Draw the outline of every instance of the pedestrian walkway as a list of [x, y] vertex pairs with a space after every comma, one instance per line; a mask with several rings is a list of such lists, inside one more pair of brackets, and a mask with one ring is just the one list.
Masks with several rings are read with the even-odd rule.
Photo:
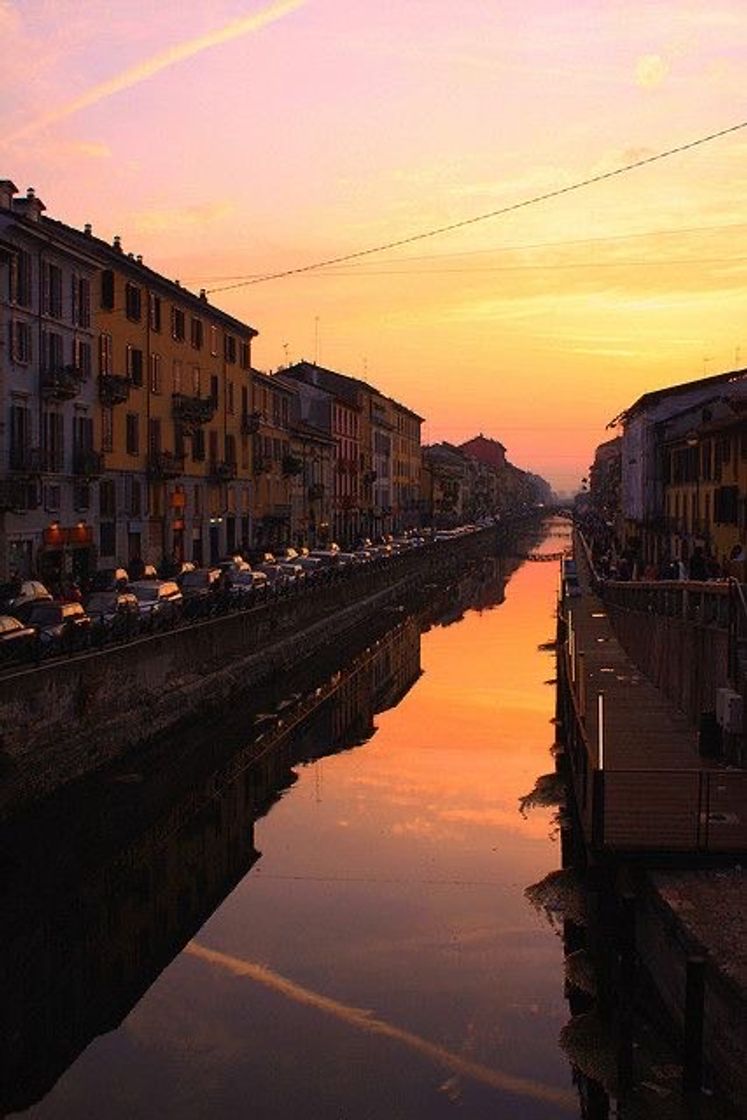
[[725, 768], [698, 755], [698, 733], [631, 661], [615, 636], [603, 603], [594, 592], [592, 577], [583, 547], [577, 537], [575, 552], [577, 579], [572, 595], [564, 595], [561, 604], [566, 639], [558, 651], [561, 712], [583, 826], [591, 844], [612, 849], [659, 851], [732, 851], [747, 848], [747, 772]]

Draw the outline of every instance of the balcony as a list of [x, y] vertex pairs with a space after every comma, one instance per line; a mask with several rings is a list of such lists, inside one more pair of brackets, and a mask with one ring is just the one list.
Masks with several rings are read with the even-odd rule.
[[245, 435], [253, 435], [257, 433], [263, 420], [262, 414], [256, 411], [251, 413], [243, 413], [241, 419], [241, 432]]
[[323, 498], [325, 493], [325, 489], [324, 485], [320, 483], [309, 485], [308, 494], [309, 500], [319, 500]]
[[42, 371], [41, 376], [41, 393], [45, 398], [60, 401], [73, 399], [80, 391], [83, 380], [83, 374], [79, 369], [71, 365], [67, 365]]
[[174, 419], [191, 426], [198, 426], [210, 422], [215, 414], [217, 405], [214, 397], [204, 397], [192, 396], [175, 392], [172, 396], [172, 415]]
[[150, 451], [148, 458], [148, 473], [150, 478], [154, 480], [166, 480], [178, 478], [184, 473], [184, 455], [177, 455], [173, 452], [163, 451]]
[[211, 461], [209, 465], [208, 476], [210, 481], [217, 483], [233, 481], [236, 477], [237, 473], [237, 463], [230, 461]]
[[282, 472], [285, 477], [296, 476], [302, 473], [304, 465], [302, 459], [292, 455], [285, 455], [282, 460]]
[[99, 378], [99, 396], [101, 403], [107, 406], [113, 406], [126, 402], [129, 397], [131, 382], [129, 378], [123, 376], [110, 374], [101, 374]]
[[21, 513], [38, 508], [39, 502], [38, 488], [35, 483], [19, 479], [1, 479], [0, 484], [0, 512], [10, 512]]
[[94, 479], [99, 477], [103, 472], [103, 453], [91, 449], [79, 449], [74, 451], [73, 460], [73, 472], [76, 476], [87, 479]]

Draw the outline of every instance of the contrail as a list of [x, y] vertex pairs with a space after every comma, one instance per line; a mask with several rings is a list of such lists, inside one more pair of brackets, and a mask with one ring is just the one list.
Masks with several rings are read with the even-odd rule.
[[250, 15], [239, 18], [215, 30], [173, 46], [93, 87], [73, 100], [32, 121], [1, 140], [5, 144], [16, 141], [70, 116], [111, 96], [137, 85], [163, 70], [215, 46], [234, 40], [274, 22], [305, 4], [308, 0], [280, 0]]
[[495, 1070], [467, 1059], [418, 1035], [397, 1027], [373, 1016], [370, 1012], [347, 1005], [303, 987], [264, 966], [210, 949], [193, 941], [187, 944], [184, 951], [235, 975], [251, 979], [296, 1002], [324, 1012], [349, 1025], [365, 1032], [390, 1038], [401, 1043], [454, 1072], [499, 1090], [557, 1105], [569, 1111], [575, 1111], [579, 1104], [574, 1093]]

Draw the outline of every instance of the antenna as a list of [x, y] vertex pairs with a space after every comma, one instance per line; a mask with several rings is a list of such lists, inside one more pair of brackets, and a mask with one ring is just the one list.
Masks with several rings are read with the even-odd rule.
[[282, 347], [284, 352], [285, 362], [286, 368], [289, 364], [289, 342], [283, 342]]

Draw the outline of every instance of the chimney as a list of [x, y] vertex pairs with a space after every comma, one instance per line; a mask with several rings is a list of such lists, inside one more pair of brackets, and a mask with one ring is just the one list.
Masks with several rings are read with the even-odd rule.
[[10, 179], [0, 180], [0, 209], [10, 210], [13, 206], [13, 197], [17, 192], [18, 188]]
[[13, 209], [22, 216], [32, 221], [38, 222], [42, 213], [46, 208], [42, 201], [36, 197], [34, 189], [29, 186], [25, 198], [17, 199], [13, 199]]
[[115, 251], [121, 253], [122, 251], [121, 239], [120, 235], [115, 235], [113, 242], [113, 247]]
[[141, 254], [136, 255], [136, 261], [139, 265], [143, 263], [143, 258]]
[[205, 288], [201, 288], [199, 294], [199, 299], [203, 302], [207, 303], [208, 301], [207, 296], [207, 292]]
[[84, 234], [89, 237], [92, 236], [92, 227], [91, 223], [86, 223], [84, 226]]

